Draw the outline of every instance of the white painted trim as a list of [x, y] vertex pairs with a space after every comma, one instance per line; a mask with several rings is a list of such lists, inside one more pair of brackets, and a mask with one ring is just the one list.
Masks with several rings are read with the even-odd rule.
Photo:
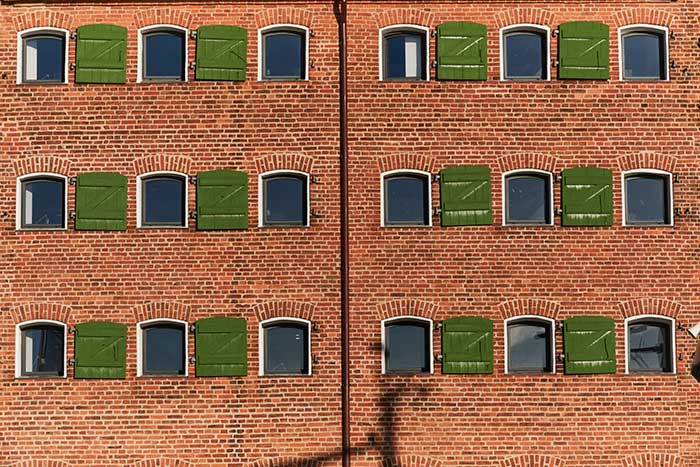
[[[501, 181], [502, 193], [502, 226], [554, 226], [554, 198], [553, 173], [539, 169], [525, 168], [523, 169], [516, 169], [502, 173]], [[506, 179], [513, 175], [525, 175], [529, 174], [546, 175], [549, 179], [550, 201], [549, 223], [543, 224], [513, 223], [506, 223]]]
[[[629, 369], [629, 352], [628, 329], [629, 325], [639, 321], [643, 321], [647, 320], [652, 321], [665, 321], [669, 324], [671, 332], [671, 350], [672, 371], [665, 374], [676, 374], [677, 370], [676, 361], [676, 320], [667, 316], [652, 314], [643, 314], [626, 318], [624, 321], [624, 335], [625, 357], [625, 374], [630, 374]], [[630, 373], [633, 374], [644, 374], [643, 372], [641, 373]]]
[[[674, 206], [673, 183], [673, 178], [672, 173], [663, 170], [655, 169], [634, 169], [627, 171], [623, 171], [621, 177], [622, 199], [623, 227], [674, 227]], [[643, 174], [655, 175], [668, 178], [667, 179], [669, 194], [669, 208], [670, 224], [627, 224], [626, 201], [627, 195], [625, 181], [627, 176], [640, 175], [645, 175]]]
[[304, 223], [301, 227], [310, 227], [310, 186], [311, 182], [309, 173], [293, 170], [279, 169], [281, 170], [274, 170], [259, 174], [258, 177], [258, 227], [298, 227], [296, 226], [288, 226], [264, 225], [263, 218], [263, 198], [264, 192], [263, 179], [271, 176], [289, 174], [303, 176], [306, 180], [306, 218]]
[[519, 316], [511, 317], [504, 320], [504, 364], [505, 374], [525, 374], [523, 373], [509, 373], [508, 364], [509, 349], [508, 346], [508, 325], [515, 322], [528, 320], [531, 321], [538, 321], [549, 324], [551, 328], [551, 335], [552, 339], [551, 344], [551, 361], [552, 371], [543, 373], [542, 374], [556, 374], [556, 326], [555, 320], [547, 317], [536, 315], [521, 315]]
[[[60, 174], [48, 172], [38, 172], [34, 173], [28, 174], [16, 178], [16, 222], [15, 224], [16, 230], [31, 231], [44, 231], [42, 230], [52, 231], [67, 230], [68, 206], [68, 177]], [[64, 204], [63, 227], [59, 228], [34, 228], [32, 227], [22, 228], [22, 195], [22, 182], [29, 179], [38, 178], [45, 178], [54, 178], [62, 180], [64, 184]]]
[[[258, 66], [257, 81], [309, 81], [309, 64], [310, 60], [309, 55], [309, 43], [310, 36], [308, 27], [296, 24], [286, 23], [271, 25], [258, 29], [257, 33], [258, 45]], [[296, 79], [292, 80], [279, 79], [279, 80], [270, 79], [266, 80], [263, 79], [263, 58], [262, 51], [263, 47], [262, 40], [263, 35], [268, 32], [278, 31], [289, 30], [303, 33], [305, 37], [305, 71], [303, 80]]]
[[[506, 26], [500, 29], [499, 34], [500, 60], [500, 77], [501, 81], [551, 81], [551, 46], [550, 42], [551, 34], [550, 35], [551, 29], [547, 26], [530, 23], [522, 23], [518, 24]], [[526, 31], [543, 33], [546, 41], [546, 56], [544, 61], [546, 72], [546, 80], [526, 79], [507, 79], [505, 76], [505, 67], [506, 61], [504, 43], [504, 37], [506, 34], [515, 31]]]
[[259, 323], [258, 330], [259, 370], [258, 374], [261, 376], [296, 376], [293, 374], [286, 375], [281, 373], [273, 373], [265, 374], [264, 357], [265, 343], [264, 332], [264, 328], [268, 325], [276, 323], [301, 323], [307, 327], [307, 368], [308, 370], [306, 375], [312, 375], [312, 360], [311, 334], [312, 330], [311, 321], [305, 319], [288, 317], [277, 317], [264, 320]]
[[[669, 29], [668, 27], [641, 23], [628, 25], [618, 28], [618, 50], [619, 80], [622, 81], [645, 82], [666, 81], [670, 81]], [[665, 44], [665, 79], [660, 80], [650, 79], [624, 79], [624, 54], [622, 37], [627, 33], [632, 32], [645, 32], [643, 31], [662, 33]]]
[[[187, 377], [189, 374], [189, 355], [188, 350], [189, 330], [189, 326], [187, 322], [181, 320], [169, 318], [157, 318], [146, 320], [137, 323], [136, 341], [137, 349], [137, 377]], [[185, 332], [184, 337], [185, 371], [185, 375], [143, 375], [143, 352], [142, 345], [143, 339], [142, 335], [144, 326], [159, 323], [171, 323], [183, 325]]]
[[63, 35], [65, 47], [64, 54], [64, 79], [62, 84], [68, 84], [69, 61], [70, 31], [62, 28], [48, 27], [37, 27], [23, 30], [17, 33], [17, 61], [16, 80], [17, 84], [42, 84], [39, 82], [27, 83], [23, 83], [22, 79], [24, 54], [23, 53], [23, 40], [25, 36], [32, 35], [38, 33], [45, 32], [51, 34], [59, 33]]
[[[398, 169], [385, 172], [380, 175], [380, 226], [390, 228], [421, 228], [432, 227], [433, 223], [432, 218], [432, 175], [431, 173], [415, 169]], [[395, 224], [385, 225], [385, 208], [384, 185], [384, 178], [395, 174], [412, 174], [427, 177], [428, 185], [428, 225], [413, 225], [407, 224], [403, 225]]]
[[183, 66], [184, 66], [184, 82], [188, 82], [189, 58], [189, 50], [188, 46], [189, 38], [189, 30], [181, 26], [169, 24], [154, 24], [138, 29], [137, 56], [137, 83], [165, 83], [178, 82], [176, 81], [147, 81], [143, 79], [143, 73], [144, 69], [143, 60], [143, 35], [146, 33], [158, 30], [172, 30], [182, 32], [184, 33], [185, 58]]
[[[152, 229], [188, 229], [189, 207], [189, 182], [187, 174], [173, 171], [154, 171], [141, 174], [137, 176], [136, 191], [136, 202], [137, 228]], [[165, 225], [161, 226], [142, 226], [142, 183], [144, 179], [154, 176], [163, 176], [177, 176], [183, 178], [185, 190], [184, 197], [185, 208], [184, 213], [184, 226], [169, 226]]]
[[22, 376], [22, 367], [21, 334], [22, 328], [31, 326], [44, 324], [49, 325], [62, 326], [64, 330], [63, 369], [63, 376], [49, 377], [50, 378], [67, 378], [67, 342], [68, 326], [64, 323], [59, 321], [44, 319], [38, 319], [21, 322], [15, 326], [15, 377], [23, 379], [37, 379], [48, 378], [46, 377]]
[[[402, 315], [396, 317], [386, 318], [381, 321], [381, 370], [382, 374], [387, 374], [386, 369], [386, 325], [396, 321], [420, 321], [428, 323], [429, 353], [428, 358], [430, 367], [429, 374], [434, 374], [434, 353], [433, 324], [433, 320], [428, 318], [421, 317], [410, 315]], [[401, 375], [403, 373], [388, 373], [391, 374], [397, 374]], [[415, 373], [406, 373], [408, 375]]]
[[431, 45], [430, 42], [430, 31], [428, 27], [414, 24], [397, 24], [384, 27], [379, 30], [379, 81], [385, 81], [383, 77], [383, 39], [385, 34], [400, 31], [405, 31], [416, 32], [424, 34], [425, 50], [425, 79], [417, 80], [415, 81], [430, 81], [430, 77], [431, 63], [429, 58]]

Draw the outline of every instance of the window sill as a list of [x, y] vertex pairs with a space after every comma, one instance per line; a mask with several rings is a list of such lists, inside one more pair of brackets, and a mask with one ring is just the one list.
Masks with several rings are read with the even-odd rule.
[[26, 231], [28, 232], [49, 231], [66, 231], [69, 229], [66, 227], [55, 227], [47, 228], [29, 227], [26, 227], [22, 228], [16, 228], [15, 230], [18, 232], [22, 232]]
[[57, 81], [43, 82], [38, 81], [36, 82], [23, 82], [17, 83], [18, 85], [23, 86], [58, 86], [70, 84], [66, 81], [61, 82]]
[[524, 224], [502, 224], [502, 227], [512, 228], [525, 227], [532, 227], [547, 228], [551, 228], [555, 227], [555, 224], [538, 224], [534, 223], [532, 224], [526, 223], [522, 223]]
[[187, 226], [171, 226], [167, 225], [157, 226], [142, 225], [137, 227], [138, 230], [149, 230], [166, 229], [170, 230], [171, 229], [180, 230], [190, 228]]
[[144, 374], [146, 375], [139, 375], [135, 378], [140, 379], [184, 379], [189, 377], [189, 375], [176, 375], [172, 374], [154, 375]]
[[275, 225], [266, 225], [260, 224], [257, 228], [264, 229], [303, 229], [312, 227], [308, 224], [304, 225], [299, 224]]
[[622, 226], [626, 228], [672, 228], [675, 226], [672, 224], [623, 224]]
[[37, 376], [21, 375], [19, 376], [15, 376], [16, 381], [17, 380], [63, 380], [67, 379], [67, 375], [61, 376], [57, 376], [53, 375], [49, 376]]
[[399, 228], [429, 228], [433, 227], [432, 225], [414, 224], [384, 224], [379, 227], [384, 228], [394, 229]]

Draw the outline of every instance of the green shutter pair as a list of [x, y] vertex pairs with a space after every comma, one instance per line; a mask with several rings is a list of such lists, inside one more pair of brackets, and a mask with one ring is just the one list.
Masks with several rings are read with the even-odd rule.
[[[126, 58], [127, 28], [108, 24], [93, 24], [78, 27], [77, 32], [76, 57], [76, 69], [75, 82], [80, 83], [111, 83], [122, 84], [126, 82]], [[244, 81], [246, 73], [247, 49], [247, 31], [240, 27], [221, 25], [201, 26], [197, 31], [196, 66], [196, 80]]]
[[[195, 325], [196, 376], [243, 376], [247, 374], [247, 335], [246, 320], [238, 318], [215, 317], [198, 320]], [[108, 322], [89, 322], [76, 325], [75, 337], [75, 378], [96, 379], [124, 379], [126, 375], [126, 325]]]

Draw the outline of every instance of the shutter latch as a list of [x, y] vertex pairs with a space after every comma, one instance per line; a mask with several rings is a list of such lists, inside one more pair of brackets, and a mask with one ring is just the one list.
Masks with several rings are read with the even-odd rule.
[[190, 331], [191, 333], [195, 333], [196, 331], [196, 326], [197, 325], [193, 324], [190, 327]]
[[432, 181], [436, 183], [440, 182], [440, 174], [438, 173], [432, 175]]
[[76, 63], [72, 62], [71, 62], [69, 66], [69, 68], [72, 72], [73, 71], [76, 69]]
[[77, 39], [77, 31], [72, 31], [70, 34], [70, 39], [74, 39], [73, 40]]
[[73, 220], [77, 219], [76, 218], [76, 212], [75, 210], [71, 210], [69, 214], [69, 218]]
[[437, 29], [433, 29], [431, 32], [431, 36], [433, 37], [437, 37], [438, 33], [438, 30]]
[[196, 357], [192, 356], [191, 355], [188, 359], [189, 363], [191, 364], [195, 364], [196, 362]]
[[443, 358], [443, 355], [441, 354], [435, 354], [434, 357], [435, 362], [442, 362]]
[[565, 362], [565, 354], [563, 353], [557, 356], [558, 361], [563, 362]]
[[189, 64], [189, 69], [194, 70], [196, 69], [196, 62], [194, 61]]
[[77, 183], [77, 177], [73, 176], [69, 178], [69, 184], [72, 185], [76, 185]]
[[439, 216], [441, 213], [441, 208], [437, 207], [434, 207], [433, 210], [433, 215], [435, 216]]
[[559, 29], [558, 28], [552, 31], [552, 36], [554, 37], [558, 37], [559, 33]]
[[559, 61], [557, 60], [553, 60], [552, 63], [552, 67], [554, 68], [558, 68], [559, 66]]
[[436, 60], [432, 60], [431, 63], [432, 68], [437, 68], [438, 64], [438, 61]]
[[197, 176], [190, 176], [189, 179], [189, 183], [195, 185], [197, 184]]
[[75, 366], [75, 358], [69, 358], [67, 362], [68, 366], [73, 367]]
[[197, 219], [197, 214], [198, 216], [197, 210], [192, 210], [191, 212], [190, 210], [189, 217], [190, 219], [195, 220]]
[[189, 37], [194, 40], [195, 39], [197, 39], [197, 31], [195, 30], [191, 30], [189, 34]]
[[434, 324], [434, 331], [438, 331], [442, 329], [443, 324], [442, 321], [435, 321]]
[[554, 174], [554, 181], [556, 182], [560, 182], [564, 179], [563, 178], [561, 174], [562, 173], [557, 173], [559, 174]]

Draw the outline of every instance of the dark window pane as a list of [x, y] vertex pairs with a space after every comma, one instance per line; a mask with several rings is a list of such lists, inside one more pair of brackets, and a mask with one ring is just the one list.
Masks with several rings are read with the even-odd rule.
[[37, 375], [38, 376], [63, 376], [64, 356], [64, 329], [58, 326], [41, 325], [22, 329], [22, 351], [21, 374], [27, 376]]
[[506, 62], [505, 77], [511, 79], [546, 79], [546, 39], [543, 34], [532, 32], [525, 32], [521, 31], [512, 33], [505, 35], [505, 60]]
[[306, 225], [306, 206], [307, 188], [305, 178], [293, 176], [276, 176], [264, 179], [264, 216], [263, 223], [266, 225], [274, 224], [289, 225]]
[[384, 79], [424, 79], [425, 75], [425, 66], [423, 58], [425, 54], [424, 38], [422, 34], [404, 33], [394, 33], [385, 35], [384, 44]]
[[305, 42], [303, 34], [292, 32], [271, 32], [264, 35], [264, 78], [279, 79], [305, 79]]
[[185, 44], [185, 38], [183, 33], [171, 31], [160, 31], [151, 33], [144, 34], [144, 62], [145, 66], [144, 75], [145, 78], [184, 80]]
[[23, 182], [22, 226], [36, 228], [59, 228], [63, 227], [64, 219], [64, 208], [65, 204], [64, 191], [64, 183], [62, 180], [50, 179], [35, 179]]
[[65, 56], [64, 40], [62, 37], [50, 36], [37, 36], [24, 39], [24, 54], [23, 61], [24, 69], [23, 81], [64, 82]]
[[143, 370], [143, 374], [154, 374], [185, 375], [185, 330], [183, 325], [173, 324], [156, 324], [143, 328], [144, 361]]
[[665, 63], [664, 36], [660, 34], [639, 32], [635, 33], [630, 33], [623, 36], [623, 52], [624, 67], [623, 74], [624, 78], [651, 79], [665, 79]]
[[672, 372], [671, 359], [671, 346], [670, 329], [668, 324], [659, 322], [637, 322], [629, 325], [628, 331], [629, 345], [629, 372], [644, 372], [648, 371], [663, 372]]
[[552, 367], [551, 326], [545, 323], [534, 321], [520, 321], [508, 325], [508, 372], [552, 372]]
[[506, 178], [507, 188], [506, 194], [507, 200], [506, 223], [517, 223], [548, 224], [550, 221], [549, 217], [550, 213], [549, 201], [549, 184], [547, 179], [543, 177], [531, 175], [519, 175]]
[[265, 366], [264, 370], [266, 374], [280, 373], [285, 374], [308, 374], [308, 328], [305, 324], [293, 323], [280, 323], [266, 326], [264, 329], [265, 349]]
[[626, 213], [626, 221], [631, 224], [666, 224], [670, 223], [669, 195], [668, 182], [667, 177], [642, 175], [640, 176], [629, 176], [625, 178], [625, 189], [626, 197], [625, 201]]
[[428, 205], [428, 195], [429, 185], [426, 177], [422, 176], [398, 175], [385, 178], [385, 223], [388, 225], [399, 225], [403, 224], [410, 225], [428, 225], [429, 206]]
[[429, 347], [429, 324], [413, 321], [387, 323], [385, 330], [385, 356], [386, 372], [430, 372], [431, 349]]
[[185, 206], [184, 192], [185, 193], [184, 179], [180, 178], [164, 177], [153, 178], [145, 179], [143, 183], [144, 208], [143, 225], [161, 225], [184, 226]]

